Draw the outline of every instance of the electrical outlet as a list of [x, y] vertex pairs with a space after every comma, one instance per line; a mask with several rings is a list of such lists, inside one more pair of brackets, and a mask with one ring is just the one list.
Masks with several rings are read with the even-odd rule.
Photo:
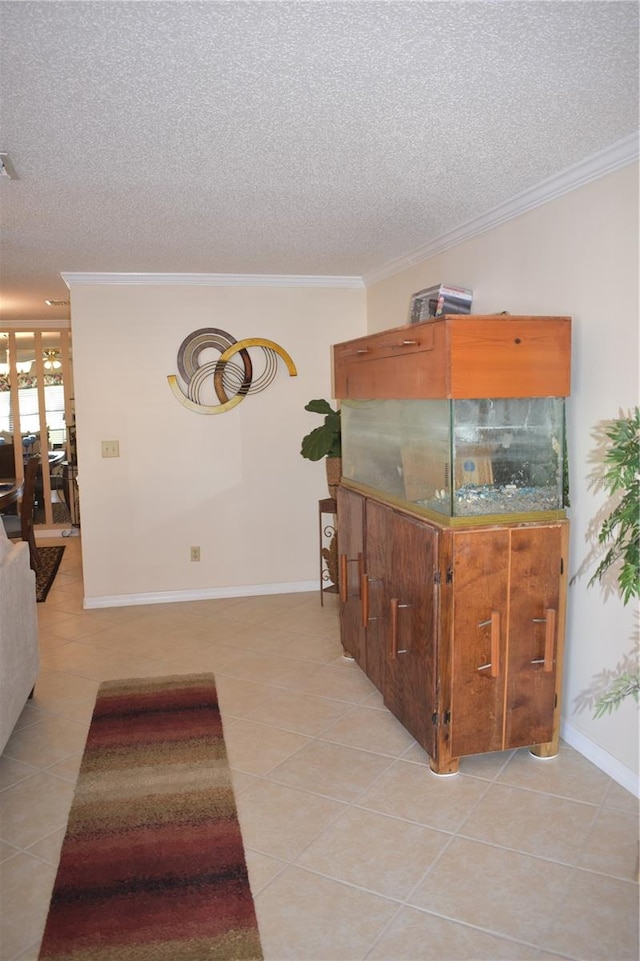
[[200, 546], [192, 546], [190, 549], [190, 558], [192, 562], [200, 562]]
[[103, 458], [114, 457], [119, 457], [119, 441], [117, 440], [101, 441], [102, 456]]

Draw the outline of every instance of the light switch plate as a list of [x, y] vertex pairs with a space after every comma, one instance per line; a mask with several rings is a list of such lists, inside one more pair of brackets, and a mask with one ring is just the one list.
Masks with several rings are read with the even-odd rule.
[[102, 441], [101, 448], [102, 446], [102, 458], [115, 457], [119, 457], [119, 441], [115, 440], [109, 440], [105, 441]]

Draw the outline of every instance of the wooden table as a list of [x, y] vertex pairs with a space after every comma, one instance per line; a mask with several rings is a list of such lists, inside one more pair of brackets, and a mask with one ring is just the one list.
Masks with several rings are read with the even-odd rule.
[[0, 479], [0, 511], [4, 511], [8, 507], [17, 502], [22, 494], [23, 486], [23, 481], [18, 481], [13, 477], [8, 479]]

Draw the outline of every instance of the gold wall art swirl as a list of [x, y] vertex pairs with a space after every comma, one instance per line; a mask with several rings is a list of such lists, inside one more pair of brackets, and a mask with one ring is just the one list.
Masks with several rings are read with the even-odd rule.
[[[216, 328], [202, 328], [188, 335], [180, 346], [177, 356], [178, 370], [184, 390], [176, 375], [168, 375], [167, 380], [172, 391], [181, 404], [194, 412], [208, 414], [217, 414], [226, 412], [237, 406], [248, 394], [257, 393], [267, 388], [273, 381], [277, 373], [278, 357], [282, 359], [291, 377], [297, 375], [295, 364], [287, 352], [273, 341], [262, 338], [249, 338], [238, 341], [226, 331]], [[264, 363], [262, 371], [256, 376], [253, 360], [249, 353], [249, 348], [261, 348]], [[202, 393], [205, 385], [212, 385], [219, 404], [202, 403]], [[212, 349], [219, 353], [219, 358], [212, 360], [204, 359], [201, 354]]]

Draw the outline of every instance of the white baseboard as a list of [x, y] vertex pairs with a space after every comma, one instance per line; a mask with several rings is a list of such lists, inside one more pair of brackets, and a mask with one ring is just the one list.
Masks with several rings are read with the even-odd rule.
[[307, 582], [283, 583], [252, 585], [243, 585], [224, 588], [208, 588], [197, 590], [191, 590], [91, 597], [85, 595], [83, 602], [83, 609], [92, 609], [194, 601], [229, 598], [317, 591], [319, 594], [319, 581], [309, 581]]
[[70, 528], [39, 528], [35, 531], [36, 543], [40, 540], [44, 540], [54, 538], [59, 538], [80, 537], [80, 528], [76, 527]]
[[640, 776], [619, 761], [563, 719], [560, 733], [563, 740], [636, 797], [640, 797]]

